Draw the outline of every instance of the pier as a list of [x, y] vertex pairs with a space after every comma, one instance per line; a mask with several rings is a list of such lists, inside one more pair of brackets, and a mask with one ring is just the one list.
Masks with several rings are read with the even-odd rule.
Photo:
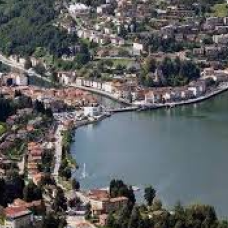
[[111, 109], [107, 109], [104, 111], [112, 113], [125, 112], [137, 111], [139, 108], [140, 107], [132, 106], [130, 107], [123, 107]]

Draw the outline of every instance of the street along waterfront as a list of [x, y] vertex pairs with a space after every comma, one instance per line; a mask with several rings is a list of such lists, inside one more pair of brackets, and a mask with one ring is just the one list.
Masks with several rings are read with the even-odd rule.
[[75, 141], [72, 145], [72, 152], [80, 166], [76, 176], [82, 177], [81, 184], [83, 188], [88, 188], [103, 187], [107, 186], [112, 178], [120, 178], [130, 184], [142, 187], [152, 184], [157, 190], [159, 196], [167, 206], [171, 206], [179, 200], [184, 203], [192, 203], [198, 202], [210, 204], [215, 206], [220, 216], [228, 215], [228, 205], [227, 196], [228, 188], [227, 167], [228, 155], [227, 151], [228, 145], [228, 94], [227, 92], [202, 103], [168, 109], [163, 109], [144, 112], [136, 112], [116, 114], [109, 118], [97, 124], [83, 127], [76, 130]]

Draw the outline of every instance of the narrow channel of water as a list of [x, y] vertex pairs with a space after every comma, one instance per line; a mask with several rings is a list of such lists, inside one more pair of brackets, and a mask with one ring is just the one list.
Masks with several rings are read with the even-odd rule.
[[[113, 115], [112, 117], [97, 124], [83, 127], [77, 130], [75, 136], [75, 141], [72, 145], [72, 152], [81, 168], [85, 165], [86, 176], [81, 181], [82, 188], [88, 188], [103, 187], [107, 186], [112, 178], [120, 178], [130, 184], [142, 187], [152, 184], [157, 189], [159, 197], [162, 199], [164, 204], [171, 206], [180, 200], [184, 203], [191, 203], [198, 202], [210, 204], [215, 206], [220, 216], [224, 216], [228, 215], [228, 177], [227, 179], [228, 168], [228, 93], [224, 93], [212, 99], [199, 104], [174, 108], [143, 112], [122, 113]], [[76, 177], [81, 178], [82, 168], [77, 172]]]

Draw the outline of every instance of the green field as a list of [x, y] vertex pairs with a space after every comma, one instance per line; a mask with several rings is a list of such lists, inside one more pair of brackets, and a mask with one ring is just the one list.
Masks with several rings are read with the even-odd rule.
[[6, 132], [6, 128], [5, 124], [1, 124], [0, 122], [0, 136], [4, 133]]
[[214, 16], [220, 17], [224, 17], [228, 16], [228, 7], [226, 3], [224, 4], [216, 4], [212, 7], [213, 15]]

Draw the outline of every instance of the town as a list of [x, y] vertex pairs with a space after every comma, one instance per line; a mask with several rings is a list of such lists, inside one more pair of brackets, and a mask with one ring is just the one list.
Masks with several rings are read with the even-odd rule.
[[[218, 220], [213, 207], [205, 205], [196, 205], [185, 208], [180, 203], [172, 210], [165, 209], [152, 186], [144, 188], [144, 204], [138, 204], [135, 194], [142, 189], [125, 184], [122, 180], [110, 180], [108, 188], [82, 189], [77, 171], [80, 165], [71, 153], [71, 145], [74, 140], [74, 130], [82, 126], [95, 123], [111, 116], [114, 112], [137, 111], [161, 108], [168, 108], [200, 102], [228, 90], [228, 1], [170, 0], [95, 0], [37, 1], [17, 4], [14, 0], [8, 5], [4, 0], [0, 4], [0, 79], [0, 228], [17, 228], [38, 227], [43, 228], [106, 227], [111, 228], [210, 227], [227, 228], [228, 222]], [[105, 107], [99, 100], [100, 95], [120, 103], [120, 108]], [[28, 25], [32, 25], [34, 29], [23, 30]], [[6, 17], [5, 6], [10, 13]], [[20, 18], [17, 29], [15, 21]]]

